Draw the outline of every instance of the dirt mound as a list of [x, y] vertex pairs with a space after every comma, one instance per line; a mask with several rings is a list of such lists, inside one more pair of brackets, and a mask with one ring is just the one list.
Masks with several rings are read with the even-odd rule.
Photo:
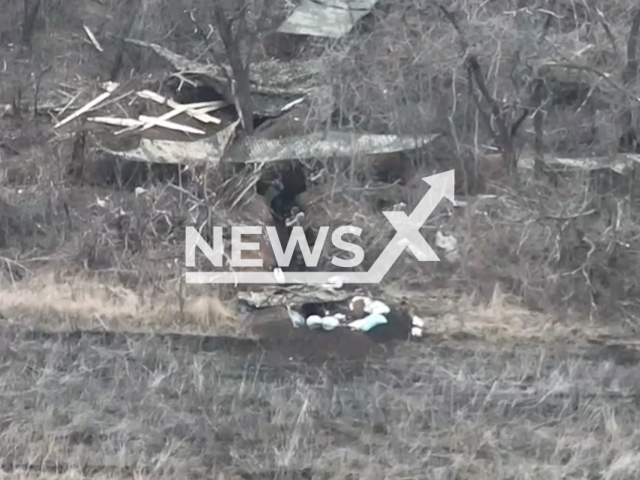
[[[267, 310], [260, 310], [254, 313], [252, 331], [257, 336], [262, 347], [269, 352], [275, 352], [288, 358], [305, 362], [350, 361], [359, 361], [381, 354], [388, 354], [395, 340], [403, 341], [410, 339], [411, 329], [411, 316], [401, 308], [392, 308], [390, 313], [386, 315], [389, 323], [375, 327], [369, 332], [354, 332], [347, 328], [341, 328], [328, 332], [321, 330], [295, 329], [283, 309], [267, 314]], [[305, 317], [312, 315], [324, 315], [328, 312], [344, 314], [349, 322], [362, 316], [350, 311], [346, 303], [325, 304], [321, 303], [308, 303], [299, 307], [300, 313]], [[265, 319], [260, 321], [261, 316]]]

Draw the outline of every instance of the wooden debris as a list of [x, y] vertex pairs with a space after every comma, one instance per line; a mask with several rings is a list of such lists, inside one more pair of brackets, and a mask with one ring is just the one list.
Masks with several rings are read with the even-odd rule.
[[[168, 120], [182, 113], [185, 113], [188, 109], [199, 114], [206, 115], [206, 113], [201, 110], [196, 110], [194, 106], [202, 105], [204, 103], [214, 103], [214, 102], [203, 102], [202, 103], [196, 104], [182, 105], [162, 115], [155, 120], [144, 125], [141, 130], [144, 131], [149, 129], [159, 124], [160, 121]], [[219, 109], [220, 107], [218, 105], [214, 106], [209, 105], [208, 109], [209, 108]], [[215, 102], [216, 104], [221, 102]]]
[[196, 113], [200, 113], [204, 114], [212, 112], [220, 109], [226, 106], [230, 105], [230, 103], [225, 101], [218, 101], [216, 102], [202, 102], [205, 103], [209, 103], [214, 104], [216, 105], [207, 106], [200, 108], [195, 108], [191, 107]]
[[56, 124], [53, 129], [56, 129], [68, 123], [84, 114], [103, 102], [104, 101], [111, 96], [112, 93], [119, 87], [118, 83], [111, 82], [106, 82], [103, 87], [106, 91], [79, 109], [75, 112]]
[[140, 115], [138, 119], [146, 124], [150, 124], [173, 130], [180, 131], [187, 133], [202, 135], [206, 134], [206, 132], [202, 130], [192, 127], [165, 120], [158, 117], [152, 117], [144, 115]]
[[[81, 94], [83, 90], [79, 90], [74, 96], [73, 95], [67, 104], [60, 110], [59, 115], [63, 115], [73, 104]], [[39, 107], [39, 110], [43, 110], [43, 107]]]
[[83, 27], [89, 39], [93, 45], [99, 52], [103, 53], [104, 51], [103, 47], [101, 45], [95, 36], [89, 28], [85, 25], [83, 25]]
[[[183, 112], [192, 117], [204, 123], [222, 124], [220, 119], [194, 109], [190, 106], [181, 104], [149, 90], [144, 90], [137, 93], [142, 98], [151, 100], [158, 103], [166, 105], [176, 110], [179, 110], [177, 114]], [[222, 108], [227, 103], [217, 102], [214, 105]], [[214, 106], [205, 104], [200, 107]]]
[[139, 127], [145, 124], [144, 122], [134, 119], [125, 118], [105, 117], [91, 117], [86, 120], [91, 122], [104, 124], [116, 126], [131, 127]]
[[300, 97], [302, 98], [299, 98], [290, 102], [281, 108], [281, 112], [285, 112], [291, 109], [297, 105], [304, 101], [304, 97]]

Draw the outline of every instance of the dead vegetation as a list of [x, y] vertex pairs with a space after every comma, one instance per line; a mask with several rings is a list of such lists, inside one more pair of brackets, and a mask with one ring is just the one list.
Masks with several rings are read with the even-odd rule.
[[339, 378], [299, 364], [284, 368], [267, 355], [260, 358], [230, 356], [222, 352], [198, 353], [185, 346], [170, 345], [159, 339], [111, 339], [108, 347], [98, 339], [84, 338], [38, 337], [3, 327], [2, 339], [16, 348], [0, 348], [3, 366], [3, 410], [12, 412], [10, 420], [5, 420], [0, 449], [7, 478], [30, 478], [43, 471], [56, 478], [174, 478], [180, 476], [231, 478], [345, 478], [351, 474], [376, 478], [425, 475], [429, 478], [553, 478], [591, 476], [598, 478], [632, 479], [637, 475], [637, 369], [607, 361], [594, 362], [570, 357], [558, 350], [539, 351], [520, 346], [517, 351], [476, 350], [473, 354], [443, 345], [427, 350], [407, 345], [401, 358], [368, 366], [365, 377]]
[[[424, 227], [428, 237], [443, 228], [457, 236], [464, 254], [460, 263], [438, 271], [406, 260], [395, 268], [410, 286], [427, 279], [456, 286], [461, 292], [492, 290], [495, 281], [536, 309], [577, 309], [580, 314], [635, 321], [636, 271], [634, 132], [637, 119], [637, 12], [623, 3], [574, 6], [565, 2], [504, 6], [471, 2], [455, 5], [380, 4], [338, 40], [274, 32], [292, 8], [264, 3], [209, 11], [195, 1], [174, 23], [168, 22], [174, 12], [169, 5], [155, 11], [147, 0], [134, 7], [115, 1], [72, 11], [69, 3], [14, 5], [15, 19], [22, 17], [22, 35], [4, 47], [10, 55], [1, 86], [11, 99], [2, 146], [2, 175], [5, 192], [0, 241], [8, 249], [4, 270], [20, 276], [32, 267], [16, 268], [29, 258], [62, 257], [67, 267], [95, 270], [135, 270], [155, 255], [174, 259], [181, 246], [180, 229], [193, 224], [205, 232], [222, 217], [277, 226], [284, 240], [288, 234], [284, 223], [302, 209], [310, 238], [330, 215], [333, 224], [350, 218], [362, 226], [370, 265], [393, 231], [380, 211], [395, 208], [411, 210], [425, 190], [419, 178], [439, 169], [456, 168], [458, 192], [474, 206], [479, 193], [497, 194], [495, 199], [479, 199], [497, 218], [464, 208], [444, 213]], [[321, 134], [326, 127], [359, 134], [438, 135], [419, 148], [394, 147], [384, 153], [344, 156], [345, 146], [324, 150]], [[92, 74], [120, 85], [99, 110], [88, 113], [94, 120], [112, 116], [144, 123], [144, 128], [112, 135], [115, 130], [77, 119], [64, 125], [59, 122], [100, 94], [99, 86], [86, 81]], [[151, 93], [201, 105], [221, 104], [220, 112], [179, 114], [149, 100]], [[78, 203], [77, 187], [98, 186], [132, 198], [109, 205], [111, 193], [96, 191], [96, 200]], [[208, 136], [201, 144], [181, 131], [167, 132], [148, 122], [156, 116]], [[270, 44], [280, 34], [299, 50], [295, 59]], [[58, 33], [66, 18], [79, 27], [70, 37]], [[34, 195], [34, 208], [18, 208], [17, 198]], [[273, 214], [253, 214], [249, 204], [271, 207]], [[221, 124], [202, 124], [200, 116], [216, 114]], [[103, 214], [81, 211], [91, 204], [105, 205]], [[47, 116], [53, 116], [60, 127], [52, 133], [47, 129]], [[175, 269], [162, 273], [157, 279], [179, 275]], [[153, 275], [143, 268], [138, 275], [148, 281]], [[229, 165], [215, 166], [216, 158], [227, 158]], [[131, 26], [115, 22], [119, 18], [131, 18]], [[270, 261], [266, 243], [261, 256]], [[70, 46], [67, 56], [55, 54]], [[258, 163], [272, 157], [274, 165]], [[326, 144], [343, 141], [334, 136]], [[43, 59], [56, 58], [55, 66]]]
[[[321, 2], [268, 0], [212, 4], [203, 0], [108, 0], [103, 2], [9, 0], [0, 19], [0, 409], [0, 467], [5, 478], [208, 478], [257, 480], [279, 478], [587, 479], [638, 479], [638, 383], [640, 299], [640, 224], [637, 181], [640, 90], [638, 68], [640, 9], [631, 1], [363, 1], [352, 17], [333, 12], [331, 25], [306, 25], [299, 36], [301, 13], [325, 8]], [[426, 321], [424, 342], [387, 341], [351, 332], [334, 336], [291, 330], [283, 303], [343, 303], [352, 291], [185, 285], [185, 227], [194, 226], [210, 242], [213, 226], [257, 225], [274, 227], [285, 245], [293, 226], [301, 226], [313, 244], [321, 226], [358, 225], [366, 258], [358, 270], [367, 271], [396, 232], [382, 212], [412, 211], [430, 188], [421, 178], [451, 169], [456, 171], [456, 205], [444, 200], [420, 231], [433, 247], [443, 238], [456, 243], [439, 264], [419, 262], [405, 251], [380, 285], [364, 290], [387, 301], [399, 315], [418, 315]], [[269, 271], [277, 265], [266, 236], [254, 254]], [[327, 247], [315, 271], [341, 271], [330, 262], [337, 249]], [[307, 270], [297, 251], [289, 270]], [[209, 270], [207, 260], [199, 257], [196, 267]]]

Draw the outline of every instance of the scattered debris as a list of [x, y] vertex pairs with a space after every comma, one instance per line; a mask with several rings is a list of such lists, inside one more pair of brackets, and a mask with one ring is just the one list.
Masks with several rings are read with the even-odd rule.
[[334, 316], [327, 316], [321, 317], [318, 315], [310, 315], [306, 320], [306, 324], [308, 328], [313, 329], [322, 329], [326, 331], [330, 331], [341, 326], [340, 320]]
[[203, 102], [192, 104], [181, 104], [171, 99], [166, 98], [154, 92], [148, 90], [144, 90], [136, 93], [139, 97], [153, 101], [167, 106], [174, 109], [163, 116], [159, 119], [168, 119], [181, 113], [184, 113], [204, 123], [222, 124], [220, 119], [204, 113], [201, 109], [212, 109], [217, 110], [226, 106], [229, 102], [221, 101]]
[[[384, 342], [392, 339], [405, 340], [410, 338], [412, 329], [415, 336], [421, 336], [423, 323], [417, 322], [411, 323], [411, 317], [405, 309], [392, 309], [382, 302], [358, 295], [346, 298], [338, 302], [329, 302], [317, 301], [323, 293], [321, 289], [318, 295], [310, 301], [304, 302], [291, 301], [285, 304], [284, 308], [262, 307], [267, 313], [271, 310], [278, 311], [278, 316], [282, 321], [282, 310], [286, 309], [287, 314], [294, 329], [304, 328], [309, 330], [330, 332], [342, 328], [350, 332], [367, 333], [375, 342]], [[368, 300], [368, 310], [376, 310], [385, 311], [385, 314], [377, 312], [371, 313], [365, 312], [362, 308], [365, 303], [364, 299]], [[263, 295], [253, 292], [248, 295], [255, 298]], [[287, 293], [283, 287], [278, 287], [281, 295]], [[282, 327], [290, 328], [287, 321]], [[357, 311], [356, 305], [361, 306], [361, 311]], [[269, 313], [258, 314], [260, 318]], [[347, 308], [348, 304], [352, 307], [351, 312]], [[378, 329], [384, 324], [388, 327]]]
[[[247, 164], [309, 159], [366, 157], [418, 149], [433, 141], [438, 135], [407, 136], [346, 132], [337, 130], [315, 131], [334, 112], [332, 86], [318, 83], [323, 63], [317, 60], [285, 62], [271, 61], [252, 64], [250, 81], [255, 115], [270, 117], [252, 136], [242, 136], [231, 142], [236, 125], [216, 135], [223, 141], [178, 142], [143, 139], [137, 149], [121, 152], [102, 149], [105, 153], [118, 156], [126, 160], [150, 163], [192, 164], [201, 162], [216, 163], [223, 159], [228, 162]], [[170, 107], [171, 111], [157, 117], [141, 115], [137, 120], [107, 117], [92, 117], [92, 121], [125, 127], [115, 135], [138, 129], [143, 131], [156, 126], [198, 135], [206, 134], [200, 129], [175, 123], [169, 120], [182, 112], [206, 124], [220, 124], [222, 120], [207, 113], [224, 106], [229, 102], [204, 102], [193, 104], [182, 104], [149, 90], [138, 91], [136, 96]], [[189, 77], [197, 88], [207, 85], [228, 98], [232, 92], [227, 92], [230, 69], [229, 65], [203, 64], [190, 60], [158, 44], [129, 39], [128, 42], [151, 49], [173, 65], [183, 81]], [[375, 0], [362, 0], [343, 4], [336, 3], [328, 7], [363, 15], [373, 7]], [[105, 99], [105, 94], [59, 123], [57, 127], [79, 116]], [[297, 214], [286, 221], [289, 227], [303, 220], [303, 214]]]
[[[308, 316], [304, 323], [307, 328], [314, 330], [322, 329], [326, 331], [331, 331], [341, 326], [341, 320], [336, 316], [327, 314], [325, 316], [313, 315]], [[289, 315], [293, 323], [295, 328], [299, 328], [299, 321], [302, 316], [296, 312], [289, 309]]]
[[367, 313], [384, 315], [390, 313], [391, 309], [384, 303], [380, 301], [373, 301], [364, 305], [364, 311]]
[[335, 38], [339, 38], [351, 31], [356, 22], [369, 13], [376, 4], [378, 0], [325, 0], [321, 1], [311, 0], [304, 0], [279, 27], [278, 32], [282, 33]]
[[334, 316], [326, 316], [322, 318], [322, 327], [325, 331], [329, 331], [333, 330], [338, 327], [342, 325], [339, 319]]
[[328, 283], [322, 285], [322, 288], [337, 289], [339, 289], [343, 287], [344, 283], [344, 278], [339, 276], [335, 276], [330, 278], [329, 277]]
[[298, 105], [303, 102], [305, 97], [301, 97], [297, 99], [290, 102], [281, 108], [281, 111], [284, 112], [290, 110], [297, 105]]
[[120, 84], [113, 82], [104, 82], [101, 87], [106, 91], [79, 109], [75, 112], [56, 124], [53, 128], [56, 129], [66, 124], [79, 117], [85, 113], [91, 110], [100, 104], [112, 95], [112, 93], [116, 91]]
[[[200, 129], [176, 123], [168, 120], [184, 113], [203, 123], [210, 124], [221, 124], [222, 122], [219, 118], [211, 116], [209, 112], [220, 109], [229, 103], [221, 101], [209, 102], [202, 102], [191, 104], [181, 104], [148, 90], [144, 90], [136, 93], [141, 98], [148, 99], [166, 105], [172, 109], [168, 112], [158, 117], [140, 115], [138, 119], [109, 117], [90, 117], [88, 121], [126, 128], [115, 133], [116, 135], [138, 129], [144, 131], [156, 126], [178, 131], [200, 135], [207, 133]], [[107, 91], [102, 94], [54, 126], [54, 128], [58, 128], [88, 112], [94, 110], [118, 88], [119, 84], [111, 82], [106, 82], [101, 86]], [[66, 107], [62, 109], [62, 114], [77, 97], [77, 94]]]
[[92, 117], [88, 118], [88, 121], [116, 126], [122, 126], [127, 128], [123, 131], [119, 131], [116, 135], [125, 131], [131, 131], [140, 128], [141, 130], [145, 130], [154, 126], [158, 126], [169, 129], [189, 133], [201, 135], [207, 133], [202, 130], [172, 122], [163, 119], [163, 117], [152, 117], [141, 115], [137, 119], [106, 117]]
[[203, 130], [192, 127], [179, 124], [156, 117], [152, 117], [144, 115], [140, 115], [139, 118], [140, 121], [153, 126], [157, 125], [161, 127], [182, 132], [203, 135], [207, 133]]
[[100, 123], [108, 125], [126, 127], [139, 127], [144, 125], [144, 122], [135, 119], [127, 118], [103, 117], [89, 117], [87, 120], [94, 123]]
[[322, 328], [322, 319], [323, 318], [318, 315], [310, 315], [306, 320], [306, 324], [308, 328], [313, 329], [317, 329]]
[[388, 322], [387, 318], [383, 315], [378, 313], [373, 313], [364, 318], [350, 322], [347, 326], [353, 330], [367, 332], [379, 325], [387, 324]]
[[411, 336], [413, 337], [417, 337], [419, 338], [423, 336], [423, 329], [425, 325], [425, 322], [419, 317], [414, 315], [412, 318], [412, 323]]

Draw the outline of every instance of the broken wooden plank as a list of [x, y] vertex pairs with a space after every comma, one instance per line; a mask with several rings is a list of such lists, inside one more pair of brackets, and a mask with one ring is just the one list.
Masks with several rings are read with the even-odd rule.
[[[191, 112], [193, 116], [200, 115], [206, 115], [206, 112], [202, 112], [201, 110], [197, 110], [192, 107], [191, 105], [182, 105], [162, 115], [153, 121], [149, 122], [142, 127], [141, 130], [142, 132], [160, 124], [158, 122], [169, 120], [183, 113], [187, 113]], [[214, 108], [220, 108], [219, 106]]]
[[106, 124], [107, 125], [129, 127], [138, 127], [144, 125], [144, 122], [134, 119], [127, 118], [105, 117], [89, 117], [87, 120], [90, 122]]
[[138, 119], [146, 124], [150, 123], [156, 126], [173, 130], [180, 131], [187, 133], [202, 135], [207, 134], [203, 130], [169, 121], [162, 119], [158, 117], [153, 117], [144, 115], [140, 115]]
[[75, 112], [56, 124], [53, 129], [56, 129], [66, 124], [79, 117], [85, 113], [91, 110], [98, 105], [111, 96], [112, 93], [119, 87], [118, 83], [111, 82], [107, 82], [102, 86], [106, 91], [86, 104]]
[[[202, 102], [199, 104], [192, 104], [191, 106], [179, 103], [149, 90], [144, 90], [137, 93], [141, 98], [148, 99], [161, 104], [166, 105], [175, 110], [181, 110], [177, 113], [181, 113], [183, 112], [192, 117], [204, 123], [208, 123], [221, 124], [221, 120], [219, 118], [211, 116], [205, 113], [200, 112], [196, 110], [197, 108], [211, 106], [209, 102]], [[216, 106], [224, 106], [224, 104], [216, 102]]]
[[378, 0], [303, 0], [300, 4], [288, 18], [279, 27], [278, 32], [290, 34], [335, 38], [339, 38], [350, 32], [356, 23], [371, 11]]
[[105, 52], [103, 48], [91, 30], [85, 25], [83, 25], [83, 27], [89, 39], [94, 47], [101, 53]]

